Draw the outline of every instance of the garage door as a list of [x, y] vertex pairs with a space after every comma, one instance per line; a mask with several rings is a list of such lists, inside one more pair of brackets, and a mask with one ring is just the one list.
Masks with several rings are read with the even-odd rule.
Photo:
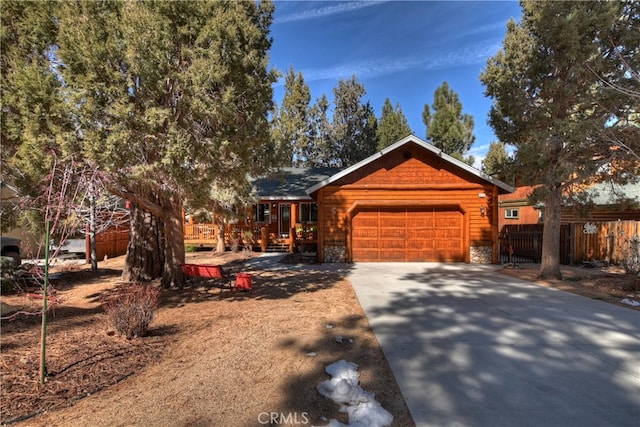
[[352, 220], [352, 253], [354, 262], [415, 261], [464, 261], [464, 233], [463, 214], [459, 211], [435, 208], [405, 209], [369, 209], [356, 213]]

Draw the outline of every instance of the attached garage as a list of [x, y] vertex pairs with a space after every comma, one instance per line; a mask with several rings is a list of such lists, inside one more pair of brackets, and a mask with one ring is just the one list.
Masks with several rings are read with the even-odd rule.
[[308, 189], [306, 193], [318, 203], [318, 257], [321, 262], [416, 262], [423, 261], [496, 263], [498, 258], [498, 195], [513, 191], [513, 188], [446, 154], [421, 139], [411, 135]]
[[357, 262], [405, 261], [464, 261], [465, 257], [463, 212], [446, 207], [410, 208], [394, 208], [384, 207], [358, 211], [352, 218], [352, 261]]

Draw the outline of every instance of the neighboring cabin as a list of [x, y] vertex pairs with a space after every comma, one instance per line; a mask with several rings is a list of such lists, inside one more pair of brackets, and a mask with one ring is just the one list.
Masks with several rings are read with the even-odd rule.
[[[609, 183], [599, 183], [585, 188], [571, 188], [575, 195], [582, 198], [587, 192], [591, 197], [591, 203], [586, 205], [566, 205], [562, 207], [560, 234], [558, 238], [560, 242], [560, 263], [565, 264], [591, 263], [598, 261], [619, 264], [624, 261], [626, 240], [638, 235], [640, 224], [640, 184], [613, 185]], [[524, 186], [517, 188], [514, 193], [501, 195], [499, 205], [499, 221], [502, 262], [537, 262], [541, 259], [544, 204], [533, 205], [528, 199], [534, 187]]]
[[[589, 221], [595, 222], [604, 221], [611, 221], [640, 220], [640, 184], [612, 185], [608, 183], [597, 183], [585, 189], [571, 191], [578, 193], [590, 193], [593, 202], [589, 207], [563, 206], [561, 220], [562, 224]], [[544, 216], [544, 208], [542, 204], [534, 205], [527, 199], [535, 187], [529, 186], [516, 187], [513, 193], [501, 195], [499, 205], [499, 227], [501, 231], [504, 226], [542, 224]]]

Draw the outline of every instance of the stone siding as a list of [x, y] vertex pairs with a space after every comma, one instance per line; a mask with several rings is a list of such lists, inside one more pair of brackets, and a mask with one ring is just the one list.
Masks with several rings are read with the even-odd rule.
[[346, 248], [343, 246], [324, 246], [324, 263], [342, 263], [346, 262]]
[[492, 264], [492, 246], [470, 246], [470, 262], [473, 264]]

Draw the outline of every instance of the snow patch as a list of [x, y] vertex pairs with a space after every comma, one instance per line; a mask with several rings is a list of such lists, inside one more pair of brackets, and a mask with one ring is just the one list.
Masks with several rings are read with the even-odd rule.
[[628, 298], [625, 298], [620, 301], [621, 303], [635, 307], [640, 306], [640, 302], [633, 300], [632, 300]]
[[363, 391], [359, 383], [358, 365], [344, 360], [325, 366], [325, 371], [333, 378], [321, 382], [317, 387], [318, 392], [325, 397], [333, 400], [341, 405], [340, 411], [349, 414], [349, 424], [345, 425], [332, 418], [326, 427], [381, 427], [390, 426], [393, 420], [393, 416], [381, 406], [379, 402], [375, 400], [375, 393]]

